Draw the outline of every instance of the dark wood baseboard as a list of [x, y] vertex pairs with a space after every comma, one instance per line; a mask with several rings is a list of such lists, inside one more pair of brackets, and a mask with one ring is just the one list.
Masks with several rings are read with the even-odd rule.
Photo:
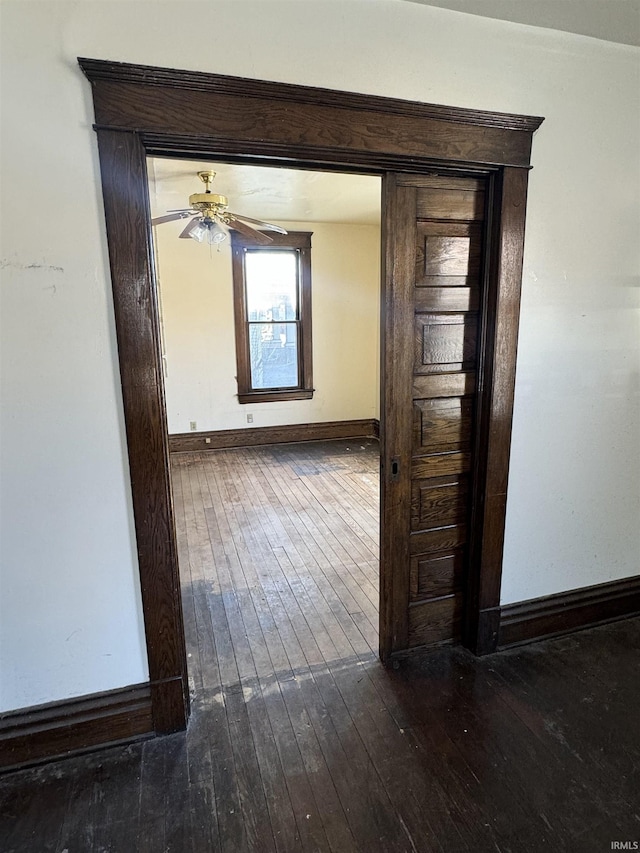
[[175, 434], [169, 436], [169, 447], [171, 452], [202, 451], [229, 448], [338, 439], [352, 439], [379, 436], [379, 421], [372, 419], [353, 420], [252, 428]]
[[628, 578], [508, 605], [502, 607], [498, 647], [501, 649], [549, 637], [561, 635], [630, 616], [640, 614], [640, 575]]
[[6, 771], [102, 747], [130, 741], [154, 734], [150, 684], [143, 684], [10, 712], [0, 717], [0, 770]]

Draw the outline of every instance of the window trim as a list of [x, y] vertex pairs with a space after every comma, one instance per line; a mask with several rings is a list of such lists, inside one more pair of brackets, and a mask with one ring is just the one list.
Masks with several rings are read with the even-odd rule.
[[[231, 231], [234, 314], [238, 395], [238, 402], [242, 404], [309, 399], [313, 398], [312, 357], [311, 238], [313, 232], [294, 231], [284, 235], [269, 231], [273, 242], [266, 247], [235, 231]], [[298, 373], [300, 385], [294, 388], [253, 389], [251, 383], [249, 324], [247, 308], [244, 257], [247, 249], [265, 251], [284, 249], [298, 250], [300, 260], [299, 270], [298, 319]]]

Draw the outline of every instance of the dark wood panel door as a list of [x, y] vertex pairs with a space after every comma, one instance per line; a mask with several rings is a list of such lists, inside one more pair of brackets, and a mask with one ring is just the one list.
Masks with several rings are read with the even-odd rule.
[[383, 305], [383, 392], [381, 440], [382, 484], [381, 547], [381, 651], [383, 658], [412, 648], [460, 639], [468, 569], [468, 530], [471, 515], [474, 423], [484, 241], [485, 179], [399, 175], [388, 175], [385, 180], [384, 227], [385, 287]]

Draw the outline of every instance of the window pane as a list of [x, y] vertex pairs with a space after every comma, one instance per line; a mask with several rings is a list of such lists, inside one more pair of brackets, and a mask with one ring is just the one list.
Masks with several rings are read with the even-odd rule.
[[298, 256], [296, 251], [247, 251], [245, 255], [245, 268], [248, 321], [278, 321], [295, 320], [297, 316], [297, 278]]
[[297, 323], [249, 323], [251, 383], [253, 389], [285, 388], [298, 387]]

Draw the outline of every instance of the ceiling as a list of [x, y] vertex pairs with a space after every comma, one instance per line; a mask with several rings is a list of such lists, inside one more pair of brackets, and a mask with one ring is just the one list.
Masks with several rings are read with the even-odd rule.
[[229, 210], [268, 222], [318, 222], [380, 225], [381, 180], [376, 176], [321, 172], [242, 165], [233, 165], [202, 161], [173, 160], [162, 158], [149, 158], [148, 167], [152, 216], [158, 216], [168, 210], [188, 207], [189, 194], [204, 192], [204, 186], [196, 174], [199, 170], [213, 169], [217, 172], [211, 191], [229, 197]]
[[640, 46], [640, 0], [405, 0], [411, 2], [438, 7], [481, 16], [578, 34], [618, 43]]

